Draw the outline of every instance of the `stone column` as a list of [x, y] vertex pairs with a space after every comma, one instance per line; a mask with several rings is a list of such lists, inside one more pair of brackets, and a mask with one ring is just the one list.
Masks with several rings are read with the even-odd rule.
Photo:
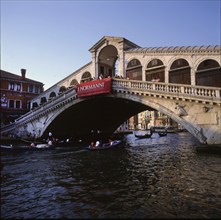
[[165, 83], [169, 83], [169, 70], [167, 66], [165, 68]]
[[119, 55], [118, 60], [118, 72], [119, 76], [125, 76], [125, 56], [123, 50], [123, 46], [120, 46], [119, 48], [119, 52], [118, 57]]
[[98, 70], [98, 65], [97, 60], [96, 53], [94, 50], [92, 53], [92, 69], [91, 67], [92, 71], [91, 73], [92, 77], [97, 77], [98, 73], [97, 74]]
[[190, 68], [191, 80], [191, 85], [195, 86], [196, 84], [196, 71], [192, 68]]

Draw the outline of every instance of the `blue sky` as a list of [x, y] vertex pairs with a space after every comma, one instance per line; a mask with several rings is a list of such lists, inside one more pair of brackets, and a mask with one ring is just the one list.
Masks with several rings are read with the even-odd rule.
[[99, 0], [101, 1], [47, 0], [41, 1], [39, 0], [1, 0], [1, 69], [20, 75], [20, 69], [23, 68], [27, 69], [26, 77], [45, 83], [45, 90], [84, 65], [91, 61], [91, 54], [88, 50], [98, 41], [104, 36], [108, 36], [123, 37], [142, 47], [191, 46], [214, 45], [220, 45], [220, 18], [221, 20], [220, 9], [221, 4], [220, 0], [177, 0], [169, 1], [165, 0], [127, 1], [111, 0], [113, 1]]

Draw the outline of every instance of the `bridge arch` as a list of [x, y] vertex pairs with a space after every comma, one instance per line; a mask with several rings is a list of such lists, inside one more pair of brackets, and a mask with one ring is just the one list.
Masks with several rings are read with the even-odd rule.
[[[63, 107], [56, 110], [45, 124], [41, 131], [41, 136], [46, 136], [49, 131], [53, 131], [53, 132], [57, 137], [61, 131], [61, 125], [66, 133], [61, 136], [75, 135], [79, 132], [82, 134], [89, 134], [91, 130], [107, 130], [107, 133], [111, 134], [113, 132], [123, 123], [131, 117], [143, 111], [148, 110], [156, 110], [166, 115], [188, 130], [194, 136], [203, 143], [206, 143], [206, 139], [201, 130], [201, 129], [185, 119], [182, 114], [178, 113], [178, 109], [180, 105], [178, 101], [170, 100], [163, 103], [158, 101], [154, 97], [146, 96], [142, 96], [134, 94], [123, 93], [119, 92], [120, 93], [112, 93], [105, 96], [94, 98], [79, 99], [75, 99], [74, 102], [67, 103], [63, 109]], [[57, 133], [56, 128], [60, 128]], [[84, 129], [80, 131], [80, 127]], [[114, 105], [114, 108], [110, 108]], [[90, 108], [91, 105], [94, 108]]]
[[[185, 118], [181, 117], [185, 115], [185, 110], [184, 110], [182, 105], [178, 102], [174, 102], [174, 100], [170, 100], [167, 105], [163, 105], [160, 101], [160, 103], [153, 98], [148, 96], [143, 96], [142, 98], [138, 95], [135, 94], [133, 95], [125, 93], [117, 93], [114, 97], [122, 98], [126, 100], [129, 100], [135, 102], [140, 105], [141, 104], [145, 106], [146, 106], [146, 110], [150, 109], [159, 111], [160, 112], [166, 115], [173, 120], [179, 124], [183, 127], [190, 133], [194, 136], [202, 143], [206, 143], [207, 138], [204, 135], [201, 128], [184, 119]], [[136, 114], [140, 112], [145, 111], [143, 110], [141, 111], [137, 111]], [[113, 94], [108, 95], [113, 97]], [[127, 109], [129, 108], [125, 108], [123, 109]]]

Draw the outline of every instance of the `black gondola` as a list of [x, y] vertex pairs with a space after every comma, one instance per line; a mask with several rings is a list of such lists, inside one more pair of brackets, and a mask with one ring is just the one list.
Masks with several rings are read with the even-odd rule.
[[134, 131], [134, 136], [137, 138], [141, 139], [146, 138], [151, 138], [152, 134], [152, 130], [151, 129], [148, 133], [140, 134], [136, 134]]
[[167, 136], [167, 132], [166, 131], [164, 132], [158, 132], [158, 134], [160, 137]]

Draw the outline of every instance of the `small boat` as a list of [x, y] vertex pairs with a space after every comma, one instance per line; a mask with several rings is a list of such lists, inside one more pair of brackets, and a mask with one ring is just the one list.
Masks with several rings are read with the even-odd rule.
[[44, 141], [40, 141], [32, 140], [20, 139], [22, 143], [23, 142], [27, 144], [30, 144], [34, 142], [36, 144], [42, 144], [46, 142]]
[[163, 132], [158, 132], [158, 134], [160, 137], [167, 136], [167, 131], [161, 131]]
[[30, 151], [43, 150], [54, 149], [55, 147], [54, 145], [50, 145], [46, 143], [45, 144], [41, 144], [33, 145], [33, 144], [26, 146], [21, 146], [5, 145], [0, 145], [0, 150], [3, 151], [11, 151], [15, 152], [26, 151]]
[[13, 148], [13, 146], [11, 145], [0, 145], [0, 149], [3, 150], [8, 150], [9, 148], [9, 150]]
[[53, 145], [45, 144], [38, 144], [34, 146], [30, 146], [33, 148], [42, 149], [46, 149], [50, 148], [50, 149], [55, 147]]
[[152, 133], [151, 129], [148, 133], [140, 134], [136, 134], [134, 131], [134, 136], [137, 138], [141, 139], [146, 138], [151, 138], [152, 134]]
[[120, 140], [115, 140], [109, 143], [105, 143], [100, 146], [92, 146], [90, 145], [86, 148], [93, 151], [94, 150], [103, 150], [113, 148], [121, 145], [122, 143], [122, 141]]

